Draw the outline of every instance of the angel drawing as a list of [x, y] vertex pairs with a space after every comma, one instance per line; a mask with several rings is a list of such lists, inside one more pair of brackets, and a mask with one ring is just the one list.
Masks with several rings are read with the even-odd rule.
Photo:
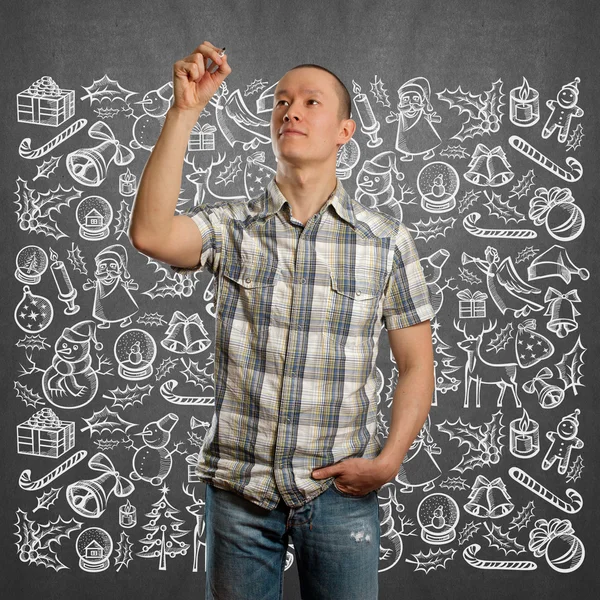
[[497, 249], [488, 245], [485, 250], [486, 260], [471, 256], [463, 252], [461, 259], [463, 264], [474, 263], [486, 276], [486, 281], [489, 293], [499, 310], [504, 314], [509, 310], [515, 311], [515, 318], [528, 315], [532, 311], [542, 311], [545, 307], [518, 294], [541, 293], [541, 290], [523, 281], [517, 272], [509, 256], [500, 261]]

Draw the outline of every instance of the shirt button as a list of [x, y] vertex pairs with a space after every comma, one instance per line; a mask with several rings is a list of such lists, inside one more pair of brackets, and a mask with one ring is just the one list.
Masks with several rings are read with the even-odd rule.
[[247, 277], [245, 280], [247, 284], [251, 283], [252, 279], [251, 281], [251, 278]]
[[361, 294], [361, 290], [358, 290], [356, 293], [357, 296], [360, 296]]
[[306, 278], [302, 278], [301, 281], [301, 283], [304, 283], [302, 284], [306, 283]]

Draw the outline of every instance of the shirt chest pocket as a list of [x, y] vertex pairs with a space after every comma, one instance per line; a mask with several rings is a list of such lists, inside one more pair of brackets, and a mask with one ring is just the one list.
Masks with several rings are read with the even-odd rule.
[[330, 277], [330, 286], [327, 303], [326, 320], [325, 329], [328, 336], [334, 337], [337, 342], [343, 345], [356, 345], [373, 335], [374, 327], [377, 322], [379, 306], [383, 291], [384, 282], [382, 276], [356, 273], [351, 274], [331, 272]]
[[217, 301], [216, 318], [230, 323], [234, 326], [249, 325], [255, 327], [268, 325], [273, 296], [278, 275], [277, 270], [266, 260], [256, 259], [235, 264], [231, 263], [223, 266], [221, 282]]

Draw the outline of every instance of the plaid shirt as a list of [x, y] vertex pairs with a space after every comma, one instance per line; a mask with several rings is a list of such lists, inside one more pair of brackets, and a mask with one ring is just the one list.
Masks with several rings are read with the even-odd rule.
[[194, 207], [186, 211], [199, 228], [203, 242], [200, 263], [192, 269], [171, 267], [182, 274], [206, 267], [215, 277], [215, 411], [200, 452], [196, 471], [200, 480], [234, 492], [270, 511], [283, 499], [289, 507], [298, 507], [324, 492], [334, 479], [313, 480], [311, 471], [351, 457], [376, 458], [383, 446], [377, 432], [377, 397], [376, 357], [381, 329], [403, 328], [430, 319], [435, 315], [414, 242], [400, 220], [364, 206], [349, 196], [340, 181], [324, 205], [305, 225], [291, 217], [291, 208], [273, 178], [260, 195], [248, 201], [230, 200]]

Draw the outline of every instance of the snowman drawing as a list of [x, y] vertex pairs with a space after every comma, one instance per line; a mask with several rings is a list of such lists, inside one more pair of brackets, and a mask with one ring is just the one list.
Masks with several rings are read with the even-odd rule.
[[176, 443], [174, 448], [171, 452], [166, 448], [171, 438], [171, 432], [179, 419], [175, 413], [169, 413], [157, 421], [148, 423], [143, 430], [135, 435], [141, 436], [144, 444], [140, 449], [135, 447], [133, 439], [127, 449], [137, 448], [132, 461], [134, 470], [130, 473], [130, 478], [134, 480], [145, 480], [156, 486], [160, 485], [170, 472], [172, 465], [172, 454], [176, 452], [180, 454], [186, 453], [178, 449], [181, 442]]
[[27, 356], [32, 365], [31, 369], [25, 370], [23, 374], [30, 374], [34, 372], [42, 372], [42, 386], [45, 397], [50, 403], [59, 408], [70, 409], [75, 409], [86, 405], [95, 397], [98, 386], [98, 374], [112, 375], [111, 369], [102, 372], [101, 367], [107, 362], [98, 356], [98, 368], [94, 370], [90, 348], [90, 339], [94, 342], [95, 350], [102, 350], [103, 344], [96, 339], [96, 323], [90, 319], [76, 324], [72, 327], [66, 327], [56, 341], [54, 347], [55, 353], [50, 366], [46, 369], [39, 368], [31, 358]]

